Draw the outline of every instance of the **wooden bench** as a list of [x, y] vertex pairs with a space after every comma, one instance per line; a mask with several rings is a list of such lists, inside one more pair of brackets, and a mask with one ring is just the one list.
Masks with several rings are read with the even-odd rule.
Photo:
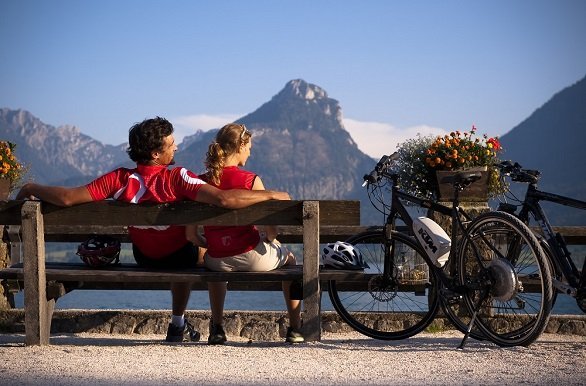
[[[11, 263], [9, 267], [0, 270], [0, 279], [24, 286], [25, 310], [25, 344], [30, 345], [49, 345], [51, 319], [56, 300], [71, 290], [95, 288], [106, 289], [168, 289], [171, 282], [193, 282], [193, 289], [206, 289], [207, 281], [227, 281], [231, 284], [242, 283], [241, 289], [252, 289], [251, 283], [259, 283], [257, 289], [276, 289], [278, 282], [285, 280], [302, 280], [304, 291], [304, 333], [308, 341], [321, 340], [321, 301], [320, 281], [336, 278], [342, 280], [353, 276], [354, 272], [336, 271], [320, 272], [319, 265], [320, 229], [326, 226], [358, 226], [360, 221], [359, 201], [324, 200], [320, 201], [268, 201], [242, 209], [230, 210], [194, 202], [183, 202], [163, 204], [130, 204], [113, 201], [94, 202], [65, 208], [35, 201], [11, 201], [0, 204], [0, 224], [9, 225], [9, 233], [19, 226], [16, 237], [22, 240], [22, 257], [18, 243], [10, 243], [11, 253]], [[184, 270], [146, 270], [134, 265], [109, 266], [105, 268], [93, 269], [79, 264], [45, 263], [45, 241], [74, 241], [86, 238], [88, 234], [107, 234], [114, 229], [123, 236], [127, 225], [157, 226], [174, 224], [227, 225], [281, 225], [292, 234], [301, 231], [303, 247], [303, 265], [266, 272], [212, 272], [204, 269]], [[280, 239], [286, 243], [289, 237], [285, 234]], [[332, 240], [343, 239], [332, 235]]]

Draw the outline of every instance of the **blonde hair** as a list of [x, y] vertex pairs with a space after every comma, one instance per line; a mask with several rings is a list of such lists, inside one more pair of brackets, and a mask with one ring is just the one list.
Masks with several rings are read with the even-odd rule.
[[238, 152], [241, 145], [249, 142], [252, 135], [243, 124], [230, 123], [222, 127], [218, 132], [214, 141], [209, 146], [206, 155], [205, 165], [210, 182], [216, 185], [220, 184], [222, 173], [226, 158]]

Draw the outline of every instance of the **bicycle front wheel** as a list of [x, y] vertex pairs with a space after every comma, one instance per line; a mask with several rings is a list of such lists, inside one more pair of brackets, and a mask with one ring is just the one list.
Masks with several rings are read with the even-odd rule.
[[[393, 232], [387, 243], [382, 229], [369, 231], [356, 235], [346, 241], [359, 250], [369, 267], [364, 272], [366, 277], [360, 283], [329, 280], [329, 296], [334, 307], [342, 319], [357, 331], [372, 338], [384, 340], [397, 340], [407, 338], [424, 330], [433, 320], [438, 310], [437, 282], [434, 272], [423, 258], [423, 252], [415, 241], [404, 234]], [[386, 244], [390, 246], [388, 257], [392, 267], [390, 274], [385, 277], [384, 268]]]
[[476, 326], [485, 337], [502, 346], [529, 345], [537, 339], [547, 326], [552, 306], [552, 283], [549, 265], [537, 239], [528, 227], [515, 217], [503, 212], [489, 212], [479, 216], [472, 221], [467, 230], [468, 236], [462, 238], [458, 255], [458, 277], [460, 284], [468, 288], [463, 298], [471, 316], [476, 311]]

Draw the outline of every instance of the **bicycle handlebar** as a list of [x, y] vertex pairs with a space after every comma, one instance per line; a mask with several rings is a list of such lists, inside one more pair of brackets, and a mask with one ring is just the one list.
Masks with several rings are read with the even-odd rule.
[[382, 177], [383, 172], [387, 170], [393, 162], [397, 160], [399, 156], [397, 152], [390, 155], [383, 155], [376, 165], [374, 169], [368, 174], [363, 176], [364, 181], [362, 185], [363, 187], [369, 184], [378, 182]]
[[540, 172], [537, 170], [523, 169], [521, 165], [517, 162], [513, 163], [510, 161], [504, 161], [495, 165], [500, 171], [504, 175], [509, 175], [513, 181], [518, 182], [530, 183], [535, 184], [538, 180], [540, 176]]

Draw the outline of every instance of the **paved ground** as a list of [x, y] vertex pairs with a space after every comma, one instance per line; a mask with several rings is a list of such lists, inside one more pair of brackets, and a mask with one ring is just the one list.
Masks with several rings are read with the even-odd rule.
[[218, 385], [303, 385], [363, 385], [507, 385], [512, 384], [535, 385], [584, 385], [586, 381], [586, 337], [573, 335], [557, 335], [545, 334], [531, 347], [500, 348], [491, 343], [470, 340], [464, 350], [457, 350], [462, 334], [455, 332], [437, 334], [422, 334], [407, 340], [387, 342], [369, 339], [355, 333], [325, 335], [323, 341], [292, 346], [281, 342], [252, 342], [245, 340], [232, 340], [224, 346], [209, 346], [204, 343], [170, 345], [162, 343], [160, 335], [108, 335], [88, 334], [52, 336], [52, 346], [38, 347], [25, 347], [23, 335], [0, 335], [0, 385], [180, 385], [195, 384]]

